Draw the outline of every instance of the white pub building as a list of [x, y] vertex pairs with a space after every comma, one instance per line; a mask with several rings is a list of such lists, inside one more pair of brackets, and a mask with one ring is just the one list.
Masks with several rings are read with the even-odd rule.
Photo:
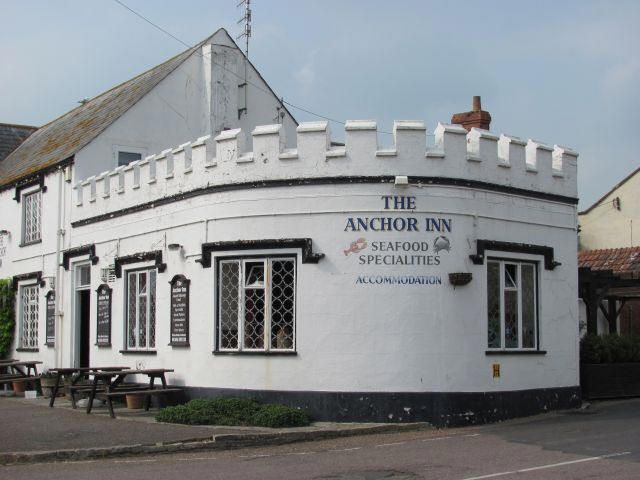
[[476, 101], [473, 110], [435, 128], [435, 146], [427, 148], [425, 125], [418, 121], [395, 121], [392, 145], [380, 145], [375, 121], [347, 121], [343, 145], [331, 141], [327, 122], [297, 123], [223, 29], [195, 47], [89, 101], [37, 130], [0, 163], [0, 276], [13, 278], [17, 298], [14, 358], [43, 360], [45, 367], [117, 365], [173, 368], [172, 383], [183, 386], [187, 397], [242, 395], [306, 408], [317, 420], [426, 421], [439, 425], [478, 423], [569, 407], [579, 403], [576, 207], [576, 153], [566, 148], [488, 132], [490, 117]]

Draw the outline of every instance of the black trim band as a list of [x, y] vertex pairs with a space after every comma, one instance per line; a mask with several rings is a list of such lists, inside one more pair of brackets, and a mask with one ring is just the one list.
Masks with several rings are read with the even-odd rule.
[[46, 284], [42, 278], [42, 271], [36, 271], [34, 272], [20, 274], [13, 276], [12, 281], [12, 289], [15, 291], [17, 288], [18, 282], [28, 280], [36, 280], [40, 287], [42, 287]]
[[39, 352], [39, 348], [35, 347], [31, 348], [23, 347], [19, 347], [15, 349], [18, 352]]
[[270, 249], [298, 248], [302, 249], [302, 264], [306, 263], [317, 264], [320, 259], [324, 258], [325, 254], [321, 253], [313, 253], [312, 242], [312, 238], [285, 238], [283, 239], [240, 240], [234, 241], [228, 241], [214, 242], [202, 244], [202, 258], [195, 261], [200, 262], [203, 268], [207, 268], [211, 267], [211, 256], [212, 252]]
[[153, 260], [155, 261], [155, 265], [159, 273], [165, 272], [166, 264], [162, 262], [162, 251], [158, 250], [156, 251], [144, 252], [115, 258], [114, 263], [116, 278], [121, 278], [122, 272], [122, 265], [127, 264], [140, 262]]
[[[194, 189], [107, 213], [72, 222], [71, 224], [73, 228], [87, 225], [138, 212], [194, 197], [207, 194], [248, 189], [315, 185], [374, 184], [395, 183], [395, 176], [340, 176], [336, 177], [301, 178], [281, 180], [268, 180], [220, 185], [207, 186]], [[492, 191], [557, 202], [577, 206], [578, 198], [542, 192], [474, 180], [439, 177], [409, 176], [409, 183], [420, 185], [430, 185], [455, 186]]]
[[477, 253], [468, 255], [474, 264], [481, 265], [484, 263], [485, 253], [486, 250], [491, 250], [518, 253], [522, 253], [540, 255], [544, 255], [544, 265], [546, 270], [552, 270], [556, 267], [562, 264], [554, 260], [554, 250], [552, 247], [530, 244], [478, 239], [476, 242]]
[[427, 422], [437, 427], [480, 424], [543, 413], [553, 410], [575, 408], [581, 406], [581, 394], [579, 386], [507, 391], [465, 392], [348, 392], [259, 390], [193, 387], [182, 387], [187, 399], [225, 396], [254, 398], [262, 403], [277, 403], [303, 408], [317, 421], [370, 422]]
[[216, 356], [220, 355], [239, 356], [296, 356], [298, 355], [297, 351], [227, 351], [215, 350], [211, 353]]
[[95, 244], [87, 245], [68, 249], [63, 252], [63, 260], [62, 265], [65, 270], [69, 271], [69, 262], [70, 258], [84, 255], [88, 255], [92, 265], [96, 265], [100, 259], [95, 254]]

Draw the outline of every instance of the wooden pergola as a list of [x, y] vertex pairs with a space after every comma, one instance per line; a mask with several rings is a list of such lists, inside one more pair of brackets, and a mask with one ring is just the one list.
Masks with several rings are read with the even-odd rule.
[[578, 253], [579, 267], [579, 295], [585, 303], [587, 312], [587, 333], [597, 334], [597, 321], [598, 309], [602, 312], [609, 324], [609, 333], [617, 333], [617, 320], [623, 307], [627, 301], [640, 299], [640, 247], [584, 251]]

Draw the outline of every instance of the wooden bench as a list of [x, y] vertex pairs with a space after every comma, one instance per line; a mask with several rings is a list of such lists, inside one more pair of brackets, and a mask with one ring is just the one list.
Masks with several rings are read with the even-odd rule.
[[14, 382], [39, 381], [40, 377], [38, 376], [33, 376], [9, 375], [11, 376], [4, 377], [4, 376], [0, 378], [0, 384], [12, 383]]
[[[93, 390], [93, 383], [83, 383], [69, 386], [68, 387], [71, 399], [72, 408], [76, 409], [77, 407], [75, 395], [79, 393], [87, 393], [91, 394]], [[149, 388], [144, 385], [138, 384], [127, 384], [118, 386], [118, 390], [122, 389], [126, 394], [128, 390], [139, 390], [145, 388]], [[106, 386], [100, 386], [96, 388], [95, 393], [97, 395], [104, 395], [107, 390]]]
[[121, 391], [122, 387], [118, 387], [118, 390], [102, 394], [106, 396], [110, 415], [113, 418], [115, 418], [111, 397], [115, 397], [129, 395], [141, 395], [145, 396], [145, 411], [148, 411], [150, 407], [150, 397], [153, 395], [178, 392], [182, 392], [182, 388], [165, 388], [153, 389], [147, 388], [135, 390]]

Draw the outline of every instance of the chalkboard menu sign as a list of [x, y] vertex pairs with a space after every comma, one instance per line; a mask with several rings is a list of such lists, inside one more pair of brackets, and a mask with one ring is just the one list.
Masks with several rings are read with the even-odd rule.
[[190, 280], [182, 275], [176, 275], [170, 282], [171, 293], [170, 298], [170, 345], [175, 346], [189, 346], [189, 288]]
[[48, 346], [55, 346], [55, 292], [52, 290], [46, 294], [46, 340], [45, 344]]
[[111, 346], [111, 336], [112, 290], [108, 285], [104, 284], [97, 289], [97, 340], [96, 345], [101, 346]]

